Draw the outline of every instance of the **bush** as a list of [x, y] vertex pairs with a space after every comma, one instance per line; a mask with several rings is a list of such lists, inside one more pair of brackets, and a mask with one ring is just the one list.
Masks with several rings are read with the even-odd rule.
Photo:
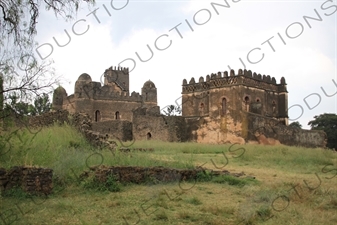
[[90, 177], [84, 182], [83, 187], [86, 189], [103, 192], [109, 191], [110, 192], [117, 192], [121, 191], [121, 186], [119, 182], [111, 175], [110, 174], [107, 178], [106, 182], [103, 183], [98, 181], [93, 177]]
[[230, 185], [242, 187], [246, 185], [247, 183], [247, 181], [242, 179], [237, 178], [232, 176], [225, 175], [221, 175], [221, 176], [216, 177], [212, 180], [213, 182], [223, 184], [221, 183], [226, 183]]
[[199, 172], [196, 174], [196, 181], [199, 182], [206, 182], [211, 181], [213, 177], [211, 172], [206, 170]]

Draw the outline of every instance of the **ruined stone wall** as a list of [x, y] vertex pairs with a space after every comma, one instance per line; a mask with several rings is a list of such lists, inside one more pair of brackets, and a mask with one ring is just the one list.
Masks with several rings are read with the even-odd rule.
[[118, 181], [125, 183], [135, 183], [139, 184], [151, 181], [154, 182], [158, 181], [161, 182], [179, 182], [183, 180], [195, 180], [198, 173], [203, 171], [201, 169], [185, 170], [181, 169], [177, 169], [158, 167], [152, 167], [148, 168], [142, 167], [131, 167], [118, 166], [112, 167], [100, 168], [95, 171], [95, 177], [97, 181], [102, 182], [106, 182], [108, 176], [112, 176]]
[[7, 191], [13, 188], [20, 188], [27, 193], [41, 195], [41, 194], [48, 195], [52, 192], [53, 188], [52, 179], [53, 173], [53, 169], [30, 167], [17, 166], [11, 168], [7, 170], [3, 168], [0, 168], [0, 187], [1, 191]]
[[214, 119], [210, 117], [190, 118], [186, 118], [187, 129], [186, 133], [189, 141], [193, 141], [199, 143], [223, 144], [224, 143], [236, 143], [243, 144], [246, 142], [242, 136], [243, 131], [242, 128], [242, 121], [233, 118], [229, 115]]
[[179, 142], [187, 140], [186, 133], [186, 124], [184, 118], [179, 116], [149, 115], [142, 115], [138, 110], [138, 114], [134, 114], [133, 119], [133, 133], [136, 140], [150, 140], [148, 139], [157, 140], [167, 141], [174, 142]]
[[76, 112], [75, 107], [75, 98], [73, 94], [69, 96], [63, 101], [62, 109], [65, 110], [69, 111], [68, 112], [72, 114]]
[[50, 126], [54, 124], [56, 122], [60, 124], [69, 123], [69, 112], [65, 110], [55, 110], [57, 111], [53, 111], [45, 113], [41, 115], [30, 117], [29, 118], [29, 126], [33, 127], [37, 127]]
[[99, 132], [103, 134], [109, 134], [110, 137], [117, 137], [119, 140], [124, 141], [129, 141], [133, 140], [132, 125], [131, 121], [114, 120], [113, 121], [109, 121], [99, 122], [92, 123], [92, 130], [95, 131]]
[[278, 140], [281, 144], [293, 146], [314, 147], [325, 147], [326, 143], [326, 136], [325, 132], [321, 131], [313, 130], [307, 130], [290, 127], [285, 125], [281, 122], [274, 119], [253, 114], [249, 113], [245, 113], [245, 117], [247, 118], [248, 122], [244, 128], [243, 126], [243, 130], [248, 130], [246, 138], [245, 136], [246, 141], [253, 140], [258, 140], [261, 136], [265, 139], [266, 137], [270, 141], [274, 140]]

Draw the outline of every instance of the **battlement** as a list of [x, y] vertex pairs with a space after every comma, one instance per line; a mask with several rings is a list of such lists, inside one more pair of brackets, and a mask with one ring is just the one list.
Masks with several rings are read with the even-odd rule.
[[274, 77], [258, 74], [254, 72], [253, 74], [251, 70], [245, 70], [239, 69], [237, 75], [232, 69], [229, 74], [227, 71], [215, 73], [206, 76], [206, 82], [203, 77], [198, 78], [200, 82], [196, 83], [194, 77], [192, 77], [188, 84], [186, 79], [183, 80], [182, 88], [182, 92], [185, 93], [198, 92], [208, 90], [213, 88], [228, 87], [228, 86], [243, 85], [278, 92], [282, 91], [286, 91], [286, 82], [284, 77], [282, 77], [279, 84], [276, 83], [276, 79]]
[[129, 68], [125, 67], [116, 66], [112, 66], [105, 70], [105, 72], [106, 72], [110, 70], [111, 71], [121, 71], [127, 73], [129, 73]]
[[112, 66], [104, 71], [104, 85], [116, 85], [123, 91], [129, 91], [129, 68], [116, 66]]

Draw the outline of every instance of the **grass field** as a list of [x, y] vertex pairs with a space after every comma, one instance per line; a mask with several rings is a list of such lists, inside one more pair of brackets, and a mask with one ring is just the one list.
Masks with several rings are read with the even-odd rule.
[[[117, 144], [137, 148], [154, 148], [154, 152], [134, 152], [126, 153], [92, 148], [78, 132], [68, 125], [45, 128], [39, 131], [20, 130], [3, 133], [1, 137], [0, 167], [10, 168], [11, 166], [24, 165], [47, 167], [54, 169], [54, 193], [47, 198], [27, 196], [18, 190], [0, 197], [0, 224], [134, 224], [282, 224], [337, 224], [337, 153], [328, 150], [283, 146], [237, 145], [211, 145], [191, 143], [170, 143], [154, 141], [139, 141]], [[208, 180], [199, 180], [195, 182], [160, 184], [112, 184], [120, 187], [113, 192], [97, 190], [89, 185], [89, 181], [78, 179], [79, 175], [93, 165], [111, 165], [160, 166], [175, 168], [194, 168], [198, 166], [213, 170], [228, 170], [235, 173], [242, 172], [257, 179], [224, 177]]]

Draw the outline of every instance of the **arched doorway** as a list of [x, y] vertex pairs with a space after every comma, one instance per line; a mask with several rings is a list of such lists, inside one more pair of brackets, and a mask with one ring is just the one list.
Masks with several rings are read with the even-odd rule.
[[147, 135], [147, 140], [150, 140], [152, 136], [150, 132], [148, 132]]
[[101, 119], [100, 111], [98, 110], [96, 110], [95, 113], [95, 122], [99, 122]]

